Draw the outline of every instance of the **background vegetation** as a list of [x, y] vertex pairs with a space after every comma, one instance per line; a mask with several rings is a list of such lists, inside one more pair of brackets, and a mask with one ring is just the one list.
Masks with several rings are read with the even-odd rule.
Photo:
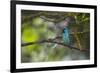
[[[22, 10], [21, 13], [21, 39], [22, 43], [21, 48], [21, 62], [25, 62], [23, 63], [30, 62], [38, 62], [53, 61], [76, 60], [86, 60], [90, 58], [89, 54], [90, 44], [90, 15], [89, 13], [85, 13], [65, 12], [42, 11], [36, 11], [26, 10]], [[57, 44], [55, 48], [53, 48], [54, 44], [54, 43], [46, 42], [48, 41], [52, 41], [50, 42], [54, 41], [49, 39], [53, 39], [57, 37], [57, 31], [59, 31], [55, 29], [55, 24], [59, 23], [59, 22], [63, 21], [64, 17], [65, 19], [66, 17], [70, 17], [75, 19], [73, 23], [74, 24], [69, 25], [71, 40], [73, 48], [62, 45]], [[42, 42], [44, 41], [42, 40], [47, 40], [47, 41]], [[36, 43], [33, 43], [34, 42]], [[28, 44], [25, 44], [26, 43]]]

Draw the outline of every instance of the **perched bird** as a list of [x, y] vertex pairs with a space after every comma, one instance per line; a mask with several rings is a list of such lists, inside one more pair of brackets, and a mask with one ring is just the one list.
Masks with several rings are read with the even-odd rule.
[[[56, 39], [56, 41], [61, 42], [63, 42], [65, 44], [71, 45], [70, 31], [68, 26], [73, 23], [74, 23], [74, 19], [69, 17], [68, 17], [62, 21], [55, 24], [56, 28], [56, 32], [57, 30], [56, 35], [57, 36], [61, 36], [63, 38], [61, 39]], [[53, 44], [53, 47], [51, 48], [54, 48], [58, 45], [57, 44]]]
[[66, 44], [70, 44], [70, 39], [71, 41], [70, 36], [70, 34], [69, 25], [75, 23], [75, 22], [74, 18], [70, 17], [65, 18], [63, 21], [62, 21], [56, 24], [57, 32], [57, 36], [61, 35], [62, 37], [62, 41]]

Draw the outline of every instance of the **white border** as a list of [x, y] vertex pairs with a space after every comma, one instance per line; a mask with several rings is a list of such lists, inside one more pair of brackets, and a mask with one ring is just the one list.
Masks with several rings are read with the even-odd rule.
[[[61, 7], [44, 6], [27, 5], [16, 5], [16, 69], [31, 68], [46, 67], [61, 66], [66, 66], [79, 65], [94, 64], [94, 10], [92, 9], [78, 8]], [[90, 49], [91, 47], [90, 52], [90, 60], [83, 60], [79, 61], [81, 60], [77, 61], [65, 61], [59, 62], [61, 61], [55, 62], [46, 62], [32, 63], [21, 63], [21, 39], [20, 41], [21, 37], [21, 32], [19, 31], [21, 31], [20, 27], [21, 29], [21, 9], [32, 10], [41, 10], [45, 11], [43, 10], [48, 11], [57, 11], [72, 12], [77, 12], [90, 13], [90, 26], [91, 24], [90, 29], [90, 41], [91, 39], [90, 45]]]

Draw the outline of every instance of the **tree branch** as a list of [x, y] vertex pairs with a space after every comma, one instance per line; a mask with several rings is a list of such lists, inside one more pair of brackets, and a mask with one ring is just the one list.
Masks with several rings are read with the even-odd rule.
[[83, 50], [82, 50], [78, 48], [65, 44], [61, 42], [54, 41], [54, 39], [49, 39], [47, 40], [43, 40], [35, 42], [22, 43], [21, 45], [22, 47], [35, 44], [38, 44], [47, 43], [45, 42], [50, 43], [55, 43], [69, 48], [78, 50], [83, 51], [89, 51], [85, 49]]
[[[78, 48], [65, 44], [64, 43], [55, 41], [56, 39], [60, 39], [61, 37], [62, 36], [58, 36], [52, 39], [42, 40], [35, 42], [22, 43], [21, 45], [22, 47], [31, 45], [36, 44], [38, 44], [47, 43], [45, 42], [50, 43], [54, 43], [64, 46], [69, 47], [69, 48], [78, 50], [83, 51], [88, 51], [88, 49], [84, 49]], [[75, 34], [81, 34], [89, 32], [90, 31], [86, 31], [82, 32], [78, 32]], [[70, 33], [73, 34], [75, 33]]]

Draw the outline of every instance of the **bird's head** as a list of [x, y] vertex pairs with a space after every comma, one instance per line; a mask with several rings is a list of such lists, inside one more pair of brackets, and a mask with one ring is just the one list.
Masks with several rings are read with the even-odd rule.
[[67, 23], [65, 25], [67, 26], [75, 24], [75, 18], [70, 16], [70, 17], [65, 18], [65, 20], [63, 20]]
[[60, 22], [56, 24], [56, 27], [61, 30], [62, 30], [67, 27], [68, 28], [71, 26], [69, 25], [75, 24], [75, 18], [73, 17], [66, 17], [65, 19]]

